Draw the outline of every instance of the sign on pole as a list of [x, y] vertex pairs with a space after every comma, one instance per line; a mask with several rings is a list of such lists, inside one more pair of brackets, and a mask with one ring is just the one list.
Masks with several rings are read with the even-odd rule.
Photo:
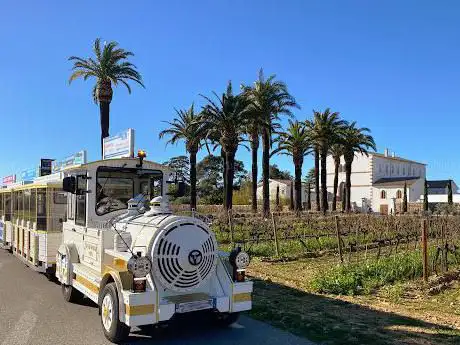
[[32, 169], [23, 170], [20, 174], [20, 180], [23, 181], [33, 181], [37, 176], [37, 170], [36, 168], [32, 168]]
[[52, 171], [52, 161], [53, 163], [54, 159], [45, 159], [43, 157], [40, 161], [40, 169], [39, 176], [43, 176], [50, 175]]
[[16, 182], [16, 175], [11, 175], [3, 177], [2, 181], [3, 185], [8, 185]]
[[128, 129], [113, 136], [108, 137], [103, 139], [103, 159], [108, 159], [130, 157], [134, 157], [134, 129]]
[[52, 173], [60, 172], [61, 171], [67, 168], [84, 164], [87, 162], [87, 158], [86, 151], [82, 150], [70, 156], [69, 156], [62, 160], [57, 160], [53, 161], [52, 166]]

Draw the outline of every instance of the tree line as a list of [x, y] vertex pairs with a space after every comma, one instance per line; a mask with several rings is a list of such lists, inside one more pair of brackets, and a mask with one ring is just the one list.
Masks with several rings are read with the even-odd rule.
[[[322, 111], [314, 110], [311, 116], [303, 120], [297, 120], [292, 112], [300, 107], [284, 82], [277, 79], [275, 74], [266, 77], [261, 69], [253, 85], [242, 85], [236, 93], [230, 81], [222, 93], [212, 92], [211, 96], [199, 95], [205, 104], [197, 111], [193, 103], [188, 109], [176, 109], [174, 118], [167, 122], [168, 127], [159, 133], [160, 138], [167, 138], [167, 143], [174, 144], [183, 140], [190, 162], [190, 208], [196, 209], [197, 201], [197, 153], [205, 148], [209, 153], [219, 150], [222, 161], [223, 177], [223, 204], [226, 209], [232, 209], [235, 172], [235, 158], [237, 151], [245, 142], [249, 142], [252, 154], [251, 179], [251, 202], [254, 213], [258, 208], [257, 189], [259, 171], [258, 162], [259, 145], [262, 145], [262, 208], [265, 215], [270, 211], [269, 181], [270, 161], [277, 154], [291, 155], [294, 166], [294, 206], [297, 211], [302, 210], [301, 187], [302, 167], [306, 156], [312, 155], [314, 160], [313, 182], [316, 198], [316, 210], [326, 212], [329, 206], [326, 179], [327, 174], [326, 157], [332, 155], [335, 165], [332, 210], [336, 210], [337, 201], [338, 175], [341, 157], [344, 157], [346, 175], [344, 205], [344, 210], [350, 211], [351, 179], [351, 166], [356, 153], [367, 154], [369, 150], [376, 150], [375, 142], [368, 128], [358, 126], [356, 122], [350, 122], [341, 118], [339, 113], [326, 109]], [[101, 150], [103, 139], [109, 135], [109, 119], [110, 105], [113, 95], [112, 85], [124, 85], [131, 94], [130, 80], [144, 87], [141, 75], [135, 66], [127, 59], [135, 54], [118, 47], [118, 42], [101, 43], [99, 37], [93, 44], [94, 57], [84, 58], [73, 56], [69, 58], [73, 63], [73, 71], [69, 80], [95, 78], [96, 82], [93, 88], [92, 98], [100, 107], [101, 139]], [[287, 127], [283, 128], [281, 123], [284, 118], [288, 119]]]

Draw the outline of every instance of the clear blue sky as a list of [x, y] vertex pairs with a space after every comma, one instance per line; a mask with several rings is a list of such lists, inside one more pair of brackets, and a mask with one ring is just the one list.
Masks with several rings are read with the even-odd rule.
[[[71, 66], [67, 59], [69, 55], [90, 56], [92, 43], [96, 37], [118, 41], [123, 48], [133, 51], [136, 55], [132, 60], [144, 77], [146, 90], [135, 86], [131, 95], [123, 88], [116, 89], [111, 107], [111, 134], [132, 126], [136, 131], [136, 146], [148, 150], [149, 159], [160, 162], [185, 152], [183, 145], [165, 147], [165, 143], [158, 140], [158, 133], [174, 115], [173, 108], [188, 107], [191, 103], [202, 104], [199, 93], [222, 92], [229, 79], [236, 85], [253, 82], [260, 67], [284, 80], [302, 108], [295, 113], [300, 120], [311, 116], [312, 109], [330, 107], [347, 119], [371, 128], [380, 152], [387, 146], [398, 155], [427, 163], [429, 178], [453, 178], [460, 182], [460, 158], [457, 153], [460, 123], [459, 109], [460, 91], [460, 1], [381, 1], [275, 1], [269, 0], [247, 1], [234, 0], [194, 1], [77, 1], [0, 1], [0, 116], [1, 122], [0, 177], [37, 165], [41, 157], [60, 158], [86, 148], [90, 161], [99, 158], [99, 109], [91, 100], [92, 82], [75, 81], [70, 87], [67, 82]], [[277, 157], [273, 160], [284, 169], [294, 170], [289, 157]], [[250, 153], [241, 147], [237, 155], [250, 168]], [[311, 157], [305, 160], [304, 173], [312, 164]]]

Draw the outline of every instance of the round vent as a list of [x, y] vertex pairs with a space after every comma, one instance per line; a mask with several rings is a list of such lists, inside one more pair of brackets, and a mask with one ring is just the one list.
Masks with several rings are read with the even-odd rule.
[[177, 291], [188, 291], [197, 288], [209, 277], [216, 267], [217, 257], [217, 243], [213, 233], [201, 225], [186, 222], [179, 224], [175, 223], [161, 232], [154, 242], [152, 250], [152, 255], [153, 271], [164, 287]]

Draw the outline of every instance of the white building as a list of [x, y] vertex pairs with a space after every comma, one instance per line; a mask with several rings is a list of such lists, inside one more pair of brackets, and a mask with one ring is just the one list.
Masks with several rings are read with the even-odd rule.
[[[396, 204], [402, 201], [405, 183], [407, 187], [407, 192], [408, 202], [417, 202], [423, 194], [424, 188], [424, 181], [426, 177], [426, 165], [422, 163], [399, 157], [396, 157], [394, 153], [390, 155], [387, 148], [384, 154], [378, 153], [369, 153], [368, 156], [357, 154], [352, 164], [351, 183], [351, 199], [352, 207], [366, 212], [370, 210], [384, 214], [395, 212], [396, 208]], [[334, 163], [333, 159], [330, 155], [327, 159], [327, 182], [328, 192], [333, 193], [334, 167]], [[342, 200], [343, 192], [345, 184], [345, 163], [342, 156], [339, 171], [339, 177], [338, 200]]]
[[[448, 184], [451, 183], [452, 191], [452, 199], [453, 203], [460, 203], [460, 195], [458, 192], [458, 187], [453, 180], [427, 180], [428, 197], [428, 201], [430, 204], [447, 203], [448, 201]], [[421, 195], [420, 200], [423, 201], [423, 195]]]
[[[279, 187], [280, 193], [280, 199], [290, 200], [291, 186], [291, 181], [294, 185], [294, 181], [289, 180], [275, 179], [269, 179], [269, 190], [270, 198], [271, 202], [275, 202], [276, 198], [276, 193], [277, 187]], [[302, 203], [306, 203], [307, 197], [306, 184], [302, 182], [301, 195], [302, 199]], [[257, 190], [257, 195], [258, 199], [263, 199], [263, 186], [262, 182], [259, 182]], [[315, 194], [313, 190], [311, 193], [311, 201], [313, 202], [315, 199]]]

